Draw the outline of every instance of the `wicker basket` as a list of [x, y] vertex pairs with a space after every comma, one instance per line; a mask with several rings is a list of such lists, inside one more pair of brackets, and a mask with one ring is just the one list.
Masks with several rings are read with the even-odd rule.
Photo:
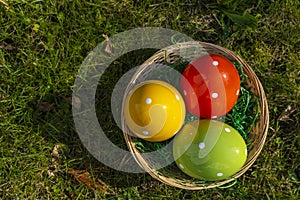
[[[229, 178], [221, 181], [209, 182], [196, 180], [186, 175], [173, 165], [163, 170], [154, 170], [149, 163], [152, 161], [144, 157], [136, 146], [137, 138], [132, 136], [122, 117], [121, 118], [123, 133], [128, 147], [137, 163], [149, 173], [154, 178], [166, 184], [180, 188], [191, 190], [197, 190], [218, 187], [236, 180], [239, 177], [247, 171], [256, 160], [262, 149], [266, 138], [269, 122], [269, 115], [266, 97], [262, 86], [258, 78], [249, 65], [233, 52], [222, 47], [208, 43], [198, 42], [186, 42], [184, 43], [179, 43], [168, 47], [157, 52], [139, 67], [133, 76], [125, 91], [124, 100], [127, 94], [136, 84], [154, 77], [150, 74], [162, 65], [159, 64], [170, 64], [175, 63], [180, 59], [189, 62], [200, 56], [208, 53], [212, 53], [222, 55], [232, 61], [237, 62], [242, 66], [244, 72], [247, 76], [244, 82], [253, 94], [258, 96], [258, 111], [259, 115], [256, 123], [249, 134], [248, 149], [248, 156], [245, 165], [236, 174]], [[161, 80], [165, 80], [162, 76]]]

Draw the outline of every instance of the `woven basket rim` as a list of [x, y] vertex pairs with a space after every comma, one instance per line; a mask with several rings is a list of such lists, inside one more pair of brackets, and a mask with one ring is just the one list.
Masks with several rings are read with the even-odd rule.
[[[217, 45], [205, 42], [192, 41], [188, 42], [178, 43], [177, 44], [169, 46], [164, 49], [158, 51], [143, 63], [137, 70], [133, 76], [124, 93], [127, 94], [129, 90], [135, 83], [135, 78], [139, 76], [143, 70], [153, 63], [159, 58], [163, 57], [166, 59], [168, 55], [179, 48], [188, 48], [197, 45], [207, 48], [216, 49], [221, 52], [223, 52], [227, 55], [231, 57], [241, 63], [244, 71], [252, 82], [252, 87], [257, 91], [259, 98], [259, 108], [260, 114], [259, 119], [256, 124], [259, 129], [259, 133], [255, 133], [260, 134], [259, 143], [257, 144], [257, 148], [253, 154], [249, 158], [249, 154], [245, 164], [239, 171], [230, 178], [220, 181], [209, 183], [199, 183], [199, 184], [183, 182], [177, 179], [159, 174], [154, 170], [150, 168], [146, 161], [141, 155], [138, 149], [136, 149], [133, 141], [126, 127], [125, 121], [123, 117], [123, 110], [122, 108], [121, 118], [122, 128], [125, 141], [136, 162], [154, 178], [166, 184], [176, 187], [189, 190], [198, 190], [219, 187], [235, 180], [244, 174], [254, 163], [261, 152], [263, 148], [267, 135], [269, 124], [269, 113], [267, 100], [262, 84], [253, 70], [242, 58], [232, 51]], [[125, 102], [126, 95], [124, 95], [123, 102]], [[254, 132], [249, 134], [255, 134]]]

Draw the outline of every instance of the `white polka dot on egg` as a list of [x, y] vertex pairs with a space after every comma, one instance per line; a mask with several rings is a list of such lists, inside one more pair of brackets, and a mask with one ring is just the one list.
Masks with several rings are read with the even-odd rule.
[[223, 173], [217, 173], [218, 178], [219, 177], [223, 176]]
[[206, 143], [203, 142], [199, 143], [199, 147], [200, 149], [204, 149], [205, 148], [205, 144]]
[[141, 132], [145, 135], [149, 135], [149, 133], [150, 132], [146, 131]]
[[184, 96], [188, 95], [187, 94], [186, 90], [183, 90], [183, 91]]
[[215, 66], [218, 66], [219, 65], [218, 61], [214, 61], [211, 63]]
[[231, 132], [230, 128], [227, 128], [226, 126], [225, 131], [229, 133], [230, 132]]
[[212, 93], [211, 97], [215, 99], [216, 98], [218, 97], [218, 93]]
[[183, 169], [184, 169], [184, 166], [181, 164], [179, 164], [179, 167]]
[[152, 100], [151, 98], [147, 98], [146, 100], [146, 104], [151, 104]]
[[237, 90], [236, 93], [236, 95], [239, 95], [239, 90]]

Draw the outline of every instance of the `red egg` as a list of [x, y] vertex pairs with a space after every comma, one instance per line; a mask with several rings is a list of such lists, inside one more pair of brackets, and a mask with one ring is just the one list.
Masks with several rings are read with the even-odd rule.
[[237, 101], [240, 89], [240, 78], [238, 72], [232, 62], [220, 55], [213, 54], [209, 54], [198, 58], [189, 64], [184, 71], [180, 84], [188, 111], [195, 116], [205, 118], [218, 118], [223, 116], [231, 110]]

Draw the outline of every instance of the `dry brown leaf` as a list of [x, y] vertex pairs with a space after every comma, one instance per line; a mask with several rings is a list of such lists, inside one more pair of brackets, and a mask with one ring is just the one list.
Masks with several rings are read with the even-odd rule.
[[110, 41], [108, 36], [104, 34], [102, 34], [102, 38], [103, 36], [107, 42], [107, 44], [105, 48], [105, 52], [110, 53], [108, 54], [112, 53], [112, 45]]
[[80, 109], [81, 105], [81, 101], [80, 98], [76, 97], [63, 97], [64, 101], [73, 106], [77, 109]]
[[294, 105], [289, 105], [280, 115], [278, 118], [279, 121], [286, 121], [290, 119], [290, 115], [295, 111], [296, 111], [297, 107]]
[[61, 146], [58, 144], [56, 144], [53, 149], [51, 153], [51, 155], [57, 158], [60, 158], [60, 150]]
[[[0, 91], [0, 100], [4, 100], [8, 98], [10, 96], [8, 94], [2, 93]], [[0, 66], [1, 68], [1, 64]]]
[[68, 104], [72, 104], [72, 97], [63, 97], [64, 101], [68, 103]]
[[53, 110], [54, 106], [54, 105], [46, 101], [42, 102], [39, 104], [38, 110], [42, 112], [48, 112], [52, 110]]
[[85, 170], [72, 170], [68, 172], [68, 173], [74, 176], [74, 177], [79, 183], [83, 183], [89, 187], [90, 189], [95, 190], [99, 190], [103, 192], [105, 193], [103, 194], [112, 194], [114, 195], [115, 193], [113, 189], [108, 189], [108, 187], [103, 181], [99, 179], [95, 182], [92, 178], [89, 172]]
[[53, 171], [51, 170], [47, 170], [47, 172], [49, 176], [50, 177], [54, 177], [55, 175]]
[[109, 37], [105, 34], [102, 34], [102, 37], [107, 41], [109, 41]]

